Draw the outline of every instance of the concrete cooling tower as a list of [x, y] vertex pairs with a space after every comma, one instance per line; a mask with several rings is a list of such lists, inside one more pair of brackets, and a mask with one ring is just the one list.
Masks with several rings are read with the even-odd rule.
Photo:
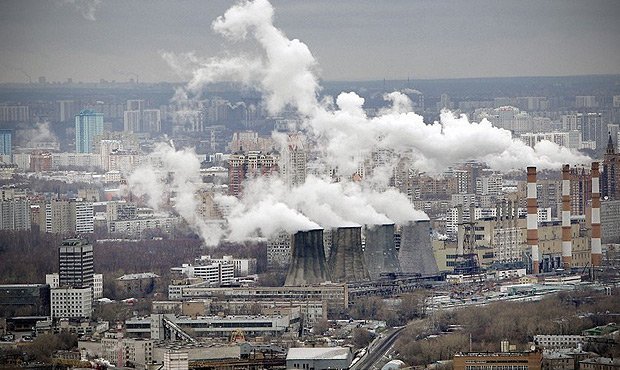
[[437, 264], [432, 249], [430, 233], [431, 229], [429, 220], [418, 221], [410, 222], [402, 226], [401, 235], [401, 241], [399, 253], [399, 258], [401, 270], [404, 273], [437, 274], [438, 270]]
[[381, 273], [397, 273], [401, 271], [398, 256], [394, 240], [394, 224], [386, 224], [382, 225], [370, 225], [365, 228], [365, 234], [366, 240], [364, 254], [366, 265], [370, 276], [373, 280], [379, 278]]
[[324, 252], [323, 239], [323, 229], [316, 229], [307, 231], [300, 231], [294, 234], [289, 268], [285, 282], [285, 286], [299, 286], [319, 284], [330, 280]]
[[332, 230], [332, 244], [328, 261], [329, 270], [332, 281], [339, 282], [356, 282], [370, 279], [365, 263], [362, 249], [361, 232], [361, 226], [356, 227], [341, 227]]

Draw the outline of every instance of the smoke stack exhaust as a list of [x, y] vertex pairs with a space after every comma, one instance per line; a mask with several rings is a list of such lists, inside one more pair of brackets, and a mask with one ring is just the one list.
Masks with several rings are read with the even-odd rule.
[[534, 275], [539, 273], [538, 226], [537, 201], [536, 177], [537, 177], [536, 167], [527, 167], [527, 243], [531, 250], [532, 262], [531, 270]]
[[366, 267], [362, 249], [361, 234], [361, 226], [355, 227], [340, 227], [332, 231], [332, 245], [328, 262], [330, 274], [333, 280], [337, 282], [353, 282], [369, 280], [369, 274]]
[[563, 268], [567, 270], [571, 268], [572, 260], [572, 247], [571, 224], [570, 178], [570, 166], [566, 163], [562, 168], [562, 246], [562, 260]]
[[285, 286], [303, 286], [319, 284], [329, 280], [329, 276], [325, 256], [323, 241], [323, 229], [316, 229], [307, 231], [300, 231], [294, 234], [291, 255], [291, 261], [285, 282]]
[[600, 212], [600, 199], [599, 162], [592, 162], [591, 167], [592, 191], [592, 198], [591, 221], [592, 230], [591, 245], [591, 262], [593, 267], [597, 267], [601, 265], [602, 258]]

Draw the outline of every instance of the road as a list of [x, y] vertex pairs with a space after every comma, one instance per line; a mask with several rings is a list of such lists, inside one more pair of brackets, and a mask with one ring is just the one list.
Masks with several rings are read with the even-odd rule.
[[380, 367], [375, 367], [380, 361], [391, 349], [394, 343], [404, 328], [403, 326], [399, 328], [389, 329], [385, 334], [384, 332], [383, 337], [376, 340], [369, 346], [366, 355], [350, 368], [351, 370], [374, 369], [380, 369]]

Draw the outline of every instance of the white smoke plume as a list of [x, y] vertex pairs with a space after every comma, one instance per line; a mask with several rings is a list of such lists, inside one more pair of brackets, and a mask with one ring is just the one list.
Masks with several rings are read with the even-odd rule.
[[263, 55], [249, 57], [245, 55], [216, 59], [201, 60], [192, 53], [184, 57], [189, 63], [174, 62], [174, 58], [169, 54], [165, 56], [177, 70], [190, 70], [192, 78], [186, 89], [196, 95], [209, 82], [233, 79], [259, 89], [264, 95], [270, 112], [277, 113], [287, 105], [291, 105], [307, 118], [306, 127], [322, 144], [326, 162], [346, 174], [354, 173], [358, 164], [352, 154], [369, 155], [373, 150], [387, 148], [394, 150], [399, 154], [412, 153], [415, 167], [426, 172], [437, 173], [456, 162], [468, 160], [488, 161], [491, 168], [503, 171], [523, 168], [529, 164], [542, 168], [559, 168], [562, 163], [588, 163], [588, 158], [563, 149], [552, 143], [543, 144], [531, 149], [512, 137], [510, 132], [493, 126], [487, 121], [469, 122], [465, 116], [457, 117], [447, 111], [442, 112], [439, 123], [425, 124], [423, 117], [412, 112], [410, 99], [400, 91], [387, 94], [385, 98], [393, 103], [390, 109], [380, 110], [378, 117], [368, 118], [363, 109], [364, 99], [352, 92], [340, 94], [336, 99], [336, 108], [329, 98], [319, 104], [317, 97], [319, 87], [315, 73], [316, 62], [306, 45], [297, 39], [291, 40], [273, 25], [273, 8], [267, 0], [241, 1], [213, 22], [213, 29], [233, 41], [254, 39], [262, 49]]
[[[186, 87], [177, 91], [174, 99], [181, 104], [199, 97], [207, 84], [222, 81], [236, 81], [262, 92], [268, 111], [275, 114], [288, 107], [295, 108], [302, 119], [306, 134], [323, 155], [321, 161], [329, 168], [337, 168], [343, 179], [340, 184], [310, 176], [303, 185], [290, 189], [277, 177], [254, 179], [246, 183], [242, 200], [226, 196], [215, 197], [216, 202], [230, 210], [227, 215], [229, 237], [236, 240], [256, 236], [268, 236], [282, 229], [291, 232], [313, 228], [401, 222], [428, 218], [423, 212], [415, 210], [407, 198], [395, 190], [387, 188], [387, 172], [378, 169], [366, 185], [351, 182], [349, 177], [359, 169], [360, 159], [368, 158], [376, 151], [389, 151], [395, 158], [408, 157], [415, 169], [437, 175], [454, 163], [469, 160], [485, 161], [492, 169], [507, 171], [533, 165], [543, 169], [557, 169], [564, 163], [587, 163], [590, 159], [549, 142], [541, 142], [534, 149], [513, 138], [509, 131], [495, 127], [489, 121], [471, 122], [464, 116], [456, 116], [448, 111], [443, 111], [438, 122], [427, 124], [420, 115], [413, 112], [411, 102], [405, 94], [396, 91], [384, 96], [391, 103], [390, 107], [380, 110], [376, 117], [368, 117], [363, 109], [364, 99], [353, 92], [340, 93], [335, 99], [328, 97], [318, 102], [317, 63], [306, 45], [299, 40], [287, 38], [273, 23], [274, 9], [267, 0], [246, 0], [240, 2], [214, 21], [211, 28], [232, 42], [255, 42], [260, 48], [259, 54], [250, 49], [247, 53], [231, 56], [204, 58], [192, 53], [177, 55], [163, 52], [162, 56], [179, 74], [191, 79]], [[195, 166], [179, 172], [183, 181], [174, 186], [189, 191], [193, 187], [184, 183], [199, 169]], [[184, 204], [186, 218], [197, 224], [194, 210], [184, 197], [178, 204]], [[168, 153], [171, 160], [184, 161], [183, 154]]]
[[296, 187], [290, 188], [277, 176], [261, 177], [246, 182], [242, 199], [230, 196], [220, 196], [215, 199], [217, 203], [232, 209], [227, 218], [230, 229], [229, 239], [240, 240], [257, 236], [269, 237], [282, 230], [293, 233], [299, 230], [308, 230], [320, 227], [329, 228], [370, 224], [402, 223], [429, 218], [423, 212], [415, 210], [405, 195], [393, 189], [380, 192], [352, 182], [342, 182], [336, 183], [310, 175], [303, 184]]
[[47, 146], [51, 145], [56, 146], [58, 145], [58, 139], [56, 135], [50, 130], [50, 121], [44, 121], [42, 122], [37, 122], [35, 127], [30, 129], [23, 129], [17, 131], [17, 139], [27, 147], [31, 148], [35, 148], [43, 146]]
[[261, 46], [263, 53], [259, 55], [245, 55], [217, 58], [201, 58], [192, 53], [188, 53], [178, 56], [163, 51], [162, 56], [179, 74], [184, 75], [189, 72], [192, 76], [187, 88], [188, 95], [200, 95], [200, 91], [208, 84], [213, 82], [234, 80], [259, 89], [263, 93], [267, 108], [272, 113], [277, 113], [288, 105], [295, 106], [302, 114], [310, 114], [317, 106], [316, 96], [319, 85], [315, 74], [316, 62], [307, 46], [297, 39], [289, 40], [273, 23], [274, 8], [267, 0], [257, 0], [253, 1], [243, 1], [227, 10], [224, 15], [217, 18], [212, 25], [213, 30], [234, 42], [245, 40], [251, 38]]
[[96, 20], [95, 14], [102, 1], [103, 0], [62, 0], [59, 2], [63, 5], [67, 5], [73, 7], [75, 11], [80, 13], [86, 20], [92, 21]]
[[207, 223], [198, 213], [198, 202], [196, 198], [196, 192], [201, 181], [200, 176], [200, 162], [193, 149], [176, 150], [167, 144], [159, 143], [150, 157], [158, 158], [161, 162], [161, 168], [156, 168], [151, 165], [143, 165], [128, 177], [128, 184], [134, 194], [138, 196], [147, 196], [148, 204], [156, 210], [161, 209], [163, 196], [166, 192], [174, 193], [174, 209], [201, 237], [207, 246], [216, 245], [224, 233], [218, 224]]

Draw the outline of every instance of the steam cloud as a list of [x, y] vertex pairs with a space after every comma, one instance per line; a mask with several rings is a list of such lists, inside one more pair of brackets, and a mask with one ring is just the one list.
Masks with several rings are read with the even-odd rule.
[[201, 237], [207, 245], [215, 245], [222, 236], [223, 231], [219, 225], [208, 223], [198, 215], [197, 201], [195, 195], [200, 181], [200, 162], [194, 151], [190, 149], [176, 150], [167, 144], [159, 143], [150, 157], [161, 161], [159, 168], [149, 164], [142, 166], [131, 174], [128, 178], [128, 184], [134, 194], [147, 197], [149, 206], [159, 211], [162, 207], [163, 195], [168, 191], [175, 194], [173, 207], [177, 212]]
[[[190, 79], [186, 87], [178, 90], [174, 98], [180, 104], [199, 98], [206, 85], [220, 81], [237, 81], [262, 92], [269, 112], [275, 114], [287, 107], [295, 108], [303, 119], [305, 132], [319, 147], [324, 165], [338, 170], [345, 182], [337, 183], [310, 176], [304, 184], [289, 190], [277, 176], [247, 182], [242, 200], [220, 195], [215, 201], [231, 210], [227, 216], [229, 237], [239, 240], [253, 235], [268, 236], [281, 229], [291, 232], [321, 226], [326, 227], [407, 221], [428, 218], [423, 212], [415, 211], [405, 196], [393, 189], [373, 190], [373, 181], [364, 181], [370, 185], [352, 183], [348, 177], [357, 171], [361, 159], [369, 157], [373, 152], [384, 150], [393, 154], [394, 158], [408, 157], [415, 169], [436, 174], [456, 162], [474, 160], [485, 161], [494, 170], [507, 171], [533, 165], [543, 169], [559, 168], [563, 163], [587, 163], [589, 159], [545, 140], [532, 148], [512, 138], [510, 131], [495, 127], [489, 121], [471, 122], [464, 116], [456, 116], [448, 111], [443, 111], [438, 122], [427, 124], [420, 115], [413, 112], [409, 98], [401, 92], [386, 94], [384, 98], [391, 103], [390, 107], [380, 111], [376, 117], [368, 117], [363, 109], [364, 99], [353, 92], [343, 92], [334, 99], [330, 97], [318, 101], [317, 63], [306, 45], [297, 39], [289, 39], [273, 25], [273, 8], [267, 0], [241, 1], [212, 23], [213, 30], [233, 42], [251, 41], [259, 44], [260, 52], [252, 51], [234, 56], [203, 58], [193, 52], [179, 55], [162, 51], [162, 56], [177, 73]], [[176, 189], [195, 190], [189, 180], [198, 173], [198, 164], [193, 161], [189, 152], [173, 153], [166, 148], [170, 169], [176, 168], [173, 184]], [[213, 231], [202, 227], [189, 198], [177, 202], [178, 211], [189, 223], [197, 226], [205, 240], [213, 241], [221, 236], [221, 230]], [[153, 178], [139, 172], [130, 182], [145, 194], [162, 190], [155, 186], [144, 186]], [[160, 199], [155, 193], [149, 199]], [[380, 170], [374, 180], [381, 179]]]
[[34, 148], [41, 144], [57, 143], [58, 139], [55, 134], [50, 130], [50, 121], [45, 121], [43, 122], [38, 122], [34, 128], [29, 129], [25, 129], [17, 131], [17, 138], [28, 147]]

